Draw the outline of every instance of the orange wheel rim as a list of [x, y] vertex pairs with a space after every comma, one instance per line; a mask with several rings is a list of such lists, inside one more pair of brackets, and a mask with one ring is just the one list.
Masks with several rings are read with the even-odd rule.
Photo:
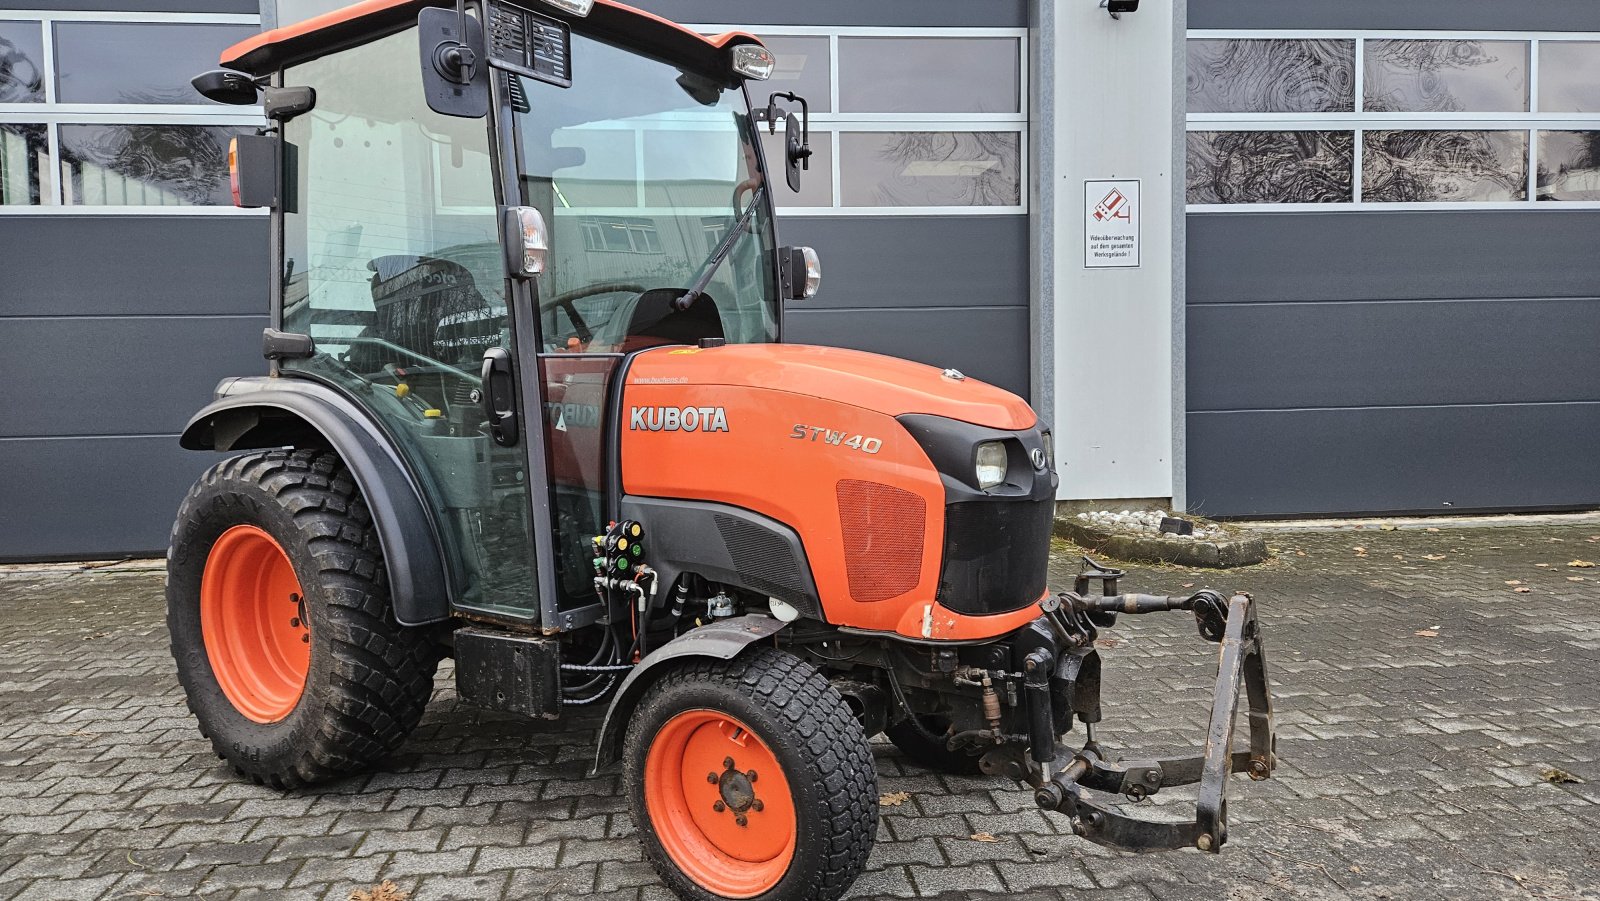
[[775, 887], [784, 878], [794, 857], [797, 829], [794, 801], [785, 774], [768, 746], [740, 720], [714, 710], [696, 709], [677, 714], [663, 726], [651, 744], [645, 763], [644, 786], [646, 807], [654, 832], [675, 865], [699, 886], [724, 898], [753, 898]]
[[281, 546], [265, 531], [253, 525], [237, 525], [226, 530], [211, 548], [203, 572], [200, 597], [202, 638], [213, 673], [228, 700], [245, 718], [262, 724], [280, 721], [295, 708], [303, 692], [309, 668], [310, 646], [303, 593], [292, 566]]

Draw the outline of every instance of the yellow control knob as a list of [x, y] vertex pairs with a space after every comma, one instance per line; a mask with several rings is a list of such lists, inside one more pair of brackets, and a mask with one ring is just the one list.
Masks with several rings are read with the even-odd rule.
[[409, 385], [405, 383], [400, 383], [394, 389], [397, 398], [406, 398], [411, 392]]
[[434, 408], [428, 408], [423, 413], [424, 417], [430, 419], [443, 417], [443, 414], [441, 410]]

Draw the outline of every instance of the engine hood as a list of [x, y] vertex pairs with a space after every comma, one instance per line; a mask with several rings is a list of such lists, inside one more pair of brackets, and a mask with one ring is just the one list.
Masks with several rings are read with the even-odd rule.
[[936, 415], [995, 429], [1018, 430], [1032, 427], [1038, 419], [1025, 400], [998, 387], [970, 378], [954, 379], [932, 366], [865, 352], [829, 347], [787, 344], [755, 344], [703, 348], [663, 347], [636, 355], [626, 377], [629, 385], [742, 386], [768, 389], [844, 403], [896, 417], [907, 414]]

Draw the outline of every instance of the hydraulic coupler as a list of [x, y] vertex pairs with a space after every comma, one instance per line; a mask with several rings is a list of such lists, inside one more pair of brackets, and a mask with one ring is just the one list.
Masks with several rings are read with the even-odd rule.
[[[1216, 853], [1227, 840], [1225, 784], [1230, 773], [1246, 772], [1254, 780], [1269, 779], [1276, 765], [1268, 676], [1254, 600], [1243, 593], [1227, 599], [1208, 589], [1183, 598], [1114, 593], [1118, 571], [1103, 569], [1085, 558], [1090, 568], [1075, 589], [1040, 603], [1058, 642], [1092, 643], [1096, 624], [1109, 625], [1117, 614], [1143, 614], [1166, 611], [1192, 612], [1202, 639], [1219, 644], [1219, 663], [1203, 754], [1191, 757], [1110, 762], [1092, 736], [1078, 752], [1059, 747], [1053, 734], [1049, 674], [1053, 663], [1048, 650], [1033, 651], [1025, 661], [1023, 681], [1028, 710], [1030, 748], [1025, 757], [1015, 745], [990, 752], [982, 761], [985, 772], [1015, 776], [1033, 785], [1038, 806], [1072, 816], [1075, 833], [1098, 844], [1141, 853], [1190, 847]], [[1089, 791], [1122, 796], [1135, 803], [1168, 786], [1200, 784], [1193, 822], [1157, 822], [1130, 817], [1093, 798]], [[1234, 752], [1231, 744], [1242, 682], [1248, 705], [1249, 750]], [[1092, 596], [1086, 592], [1087, 579], [1103, 580], [1104, 594]]]

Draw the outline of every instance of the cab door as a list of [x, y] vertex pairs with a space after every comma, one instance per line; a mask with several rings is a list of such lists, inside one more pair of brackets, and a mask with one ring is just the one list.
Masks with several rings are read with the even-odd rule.
[[542, 477], [530, 480], [529, 447], [541, 445], [538, 419], [526, 415], [515, 330], [537, 324], [515, 322], [500, 244], [488, 121], [443, 116], [428, 109], [420, 81], [415, 28], [367, 44], [289, 68], [282, 83], [315, 88], [316, 108], [285, 123], [286, 201], [282, 216], [282, 329], [313, 336], [316, 355], [283, 363], [287, 374], [318, 379], [338, 387], [368, 410], [389, 435], [422, 485], [451, 568], [455, 606], [496, 622], [538, 623], [540, 609], [532, 505], [543, 500]]

